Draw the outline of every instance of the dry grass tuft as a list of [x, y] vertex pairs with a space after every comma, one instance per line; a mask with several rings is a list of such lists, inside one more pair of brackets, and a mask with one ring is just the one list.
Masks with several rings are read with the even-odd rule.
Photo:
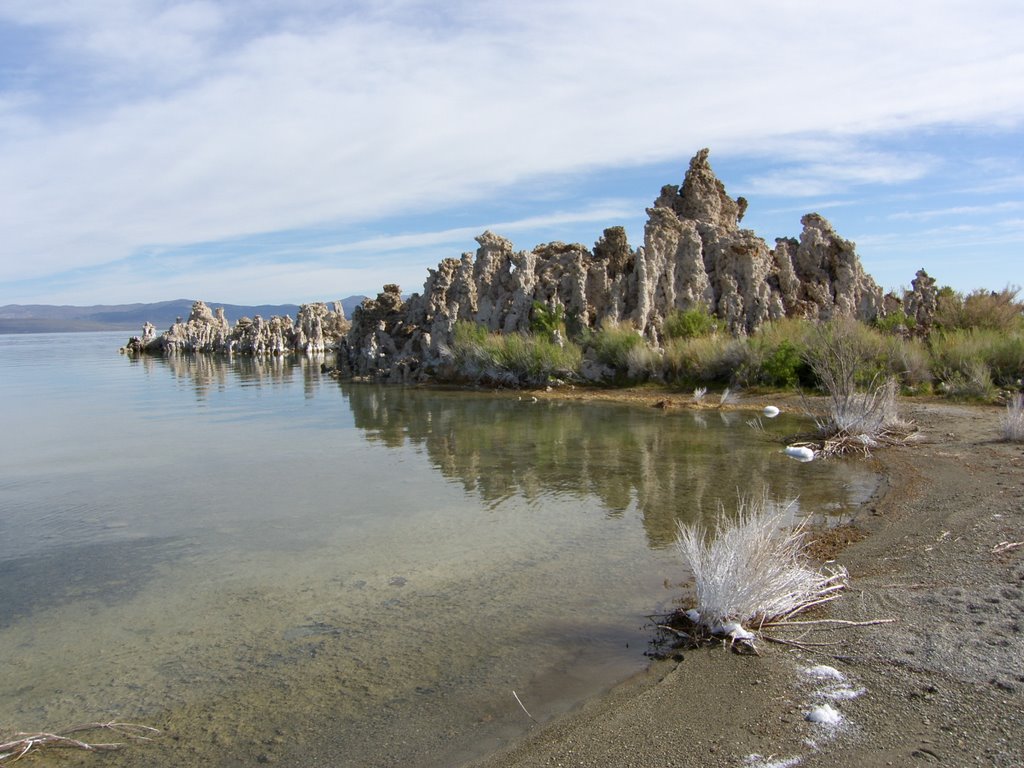
[[1003, 420], [1003, 435], [1006, 440], [1014, 442], [1024, 442], [1024, 394], [1019, 393], [1012, 396], [1007, 406], [1007, 412]]
[[788, 511], [791, 504], [782, 505], [763, 498], [753, 502], [742, 499], [736, 517], [728, 517], [720, 510], [713, 537], [702, 524], [679, 525], [677, 548], [694, 573], [697, 606], [689, 618], [700, 628], [711, 634], [752, 644], [753, 635], [747, 628], [759, 629], [768, 623], [788, 619], [810, 607], [835, 599], [846, 586], [847, 572], [839, 566], [815, 568], [803, 553], [804, 526], [790, 527]]
[[824, 457], [857, 452], [868, 455], [873, 447], [903, 443], [911, 439], [916, 430], [913, 424], [900, 418], [897, 407], [898, 383], [895, 378], [872, 377], [866, 385], [860, 385], [865, 374], [867, 354], [856, 321], [844, 318], [835, 320], [817, 330], [812, 345], [807, 354], [807, 361], [825, 394], [827, 406], [825, 415], [816, 419], [818, 436], [823, 441], [820, 451]]

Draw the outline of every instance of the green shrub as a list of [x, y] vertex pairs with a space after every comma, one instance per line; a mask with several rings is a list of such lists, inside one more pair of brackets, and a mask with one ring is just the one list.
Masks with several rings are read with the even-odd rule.
[[717, 330], [717, 320], [704, 306], [698, 306], [685, 310], [671, 310], [665, 319], [662, 330], [665, 339], [684, 339], [710, 335]]
[[553, 335], [555, 331], [561, 332], [564, 337], [565, 325], [565, 316], [564, 307], [558, 303], [553, 309], [539, 301], [533, 301], [530, 322], [530, 329], [533, 333]]
[[762, 369], [764, 374], [764, 382], [770, 386], [783, 387], [793, 387], [799, 383], [801, 370], [805, 364], [801, 351], [792, 342], [785, 340], [763, 359]]
[[452, 350], [458, 368], [465, 373], [478, 370], [482, 370], [493, 364], [495, 359], [494, 344], [486, 327], [476, 323], [465, 321], [458, 321], [454, 328]]
[[581, 350], [577, 345], [567, 342], [562, 345], [557, 344], [549, 337], [543, 334], [528, 336], [514, 333], [500, 336], [502, 343], [499, 348], [498, 359], [500, 365], [504, 370], [517, 376], [521, 384], [542, 384], [552, 377], [561, 377], [578, 372], [582, 358]]
[[905, 332], [913, 331], [916, 323], [914, 318], [907, 316], [904, 311], [901, 309], [883, 316], [878, 316], [874, 321], [874, 327], [882, 333], [891, 335], [895, 334], [899, 335]]
[[1016, 297], [1020, 289], [1009, 286], [1000, 291], [989, 291], [977, 288], [965, 297], [945, 287], [939, 294], [935, 322], [936, 326], [947, 331], [951, 330], [986, 329], [1007, 332], [1020, 331], [1024, 309], [1024, 303], [1018, 302]]
[[471, 346], [485, 345], [488, 342], [490, 334], [485, 325], [467, 321], [459, 321], [455, 323], [453, 345], [456, 349]]
[[853, 450], [867, 451], [869, 447], [886, 441], [909, 428], [898, 416], [896, 397], [898, 386], [895, 380], [875, 372], [868, 376], [875, 365], [876, 335], [863, 324], [848, 317], [837, 317], [818, 327], [810, 340], [806, 358], [826, 399], [828, 413], [818, 419], [819, 436], [826, 438], [823, 453], [841, 453]]

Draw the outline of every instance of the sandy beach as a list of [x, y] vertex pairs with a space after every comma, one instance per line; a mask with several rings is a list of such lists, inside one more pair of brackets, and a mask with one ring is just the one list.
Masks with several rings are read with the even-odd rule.
[[[791, 628], [777, 636], [804, 644], [804, 648], [760, 641], [761, 657], [741, 656], [718, 647], [689, 650], [653, 664], [647, 671], [559, 720], [537, 726], [526, 739], [472, 766], [479, 768], [542, 766], [644, 767], [657, 766], [739, 766], [781, 768], [785, 766], [1024, 766], [1024, 545], [1024, 445], [1001, 441], [1001, 408], [914, 401], [901, 403], [901, 413], [919, 425], [922, 439], [914, 445], [877, 451], [872, 459], [886, 478], [885, 488], [852, 522], [865, 537], [836, 553], [836, 559], [850, 570], [850, 587], [843, 598], [805, 618], [861, 622], [894, 618], [894, 623], [860, 626], [827, 623]], [[826, 703], [842, 718], [836, 726], [807, 722], [806, 713]], [[636, 394], [655, 403], [658, 395]]]

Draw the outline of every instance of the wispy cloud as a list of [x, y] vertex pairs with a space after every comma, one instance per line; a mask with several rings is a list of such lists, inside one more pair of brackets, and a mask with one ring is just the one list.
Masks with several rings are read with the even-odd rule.
[[315, 249], [316, 254], [337, 254], [349, 252], [375, 252], [405, 250], [441, 244], [462, 244], [469, 247], [475, 237], [488, 230], [498, 233], [510, 235], [515, 233], [557, 228], [564, 225], [591, 222], [610, 222], [620, 218], [636, 216], [636, 211], [622, 204], [604, 203], [578, 211], [539, 215], [517, 220], [486, 223], [437, 231], [421, 231], [379, 236]]
[[839, 193], [865, 186], [883, 186], [907, 183], [923, 178], [936, 164], [936, 159], [918, 154], [909, 155], [857, 152], [834, 147], [826, 154], [832, 158], [828, 163], [818, 159], [802, 162], [798, 160], [770, 173], [754, 176], [747, 181], [746, 187], [753, 193], [771, 197], [811, 197]]
[[[667, 160], [683, 162], [697, 148], [710, 145], [725, 156], [771, 158], [777, 166], [748, 180], [749, 192], [780, 198], [820, 197], [923, 179], [937, 167], [932, 152], [865, 150], [865, 140], [944, 125], [1016, 125], [1024, 116], [1024, 93], [1011, 85], [1024, 80], [1024, 7], [1017, 3], [871, 2], [849, 5], [790, 2], [714, 8], [665, 0], [627, 4], [611, 0], [431, 2], [427, 0], [337, 3], [320, 0], [95, 0], [9, 0], [0, 6], [0, 36], [17, 37], [23, 45], [0, 47], [0, 280], [12, 284], [115, 263], [137, 254], [316, 227], [337, 228], [431, 212], [446, 221], [484, 202], [492, 209], [544, 180]], [[594, 203], [555, 199], [551, 206], [566, 211]], [[615, 190], [601, 189], [593, 199], [615, 197]], [[437, 229], [467, 230], [442, 222]]]
[[889, 214], [888, 219], [895, 220], [924, 221], [937, 218], [972, 216], [984, 215], [989, 216], [1010, 211], [1024, 210], [1024, 201], [1004, 201], [985, 205], [976, 205], [956, 206], [939, 209], [912, 211], [902, 211]]

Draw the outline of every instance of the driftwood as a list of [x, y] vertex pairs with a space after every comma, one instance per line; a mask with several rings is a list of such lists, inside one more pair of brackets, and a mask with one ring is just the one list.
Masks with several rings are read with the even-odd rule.
[[0, 766], [10, 765], [31, 752], [51, 748], [68, 748], [94, 752], [115, 750], [123, 746], [125, 742], [111, 742], [93, 743], [76, 738], [72, 735], [103, 730], [114, 732], [131, 739], [148, 740], [152, 734], [159, 733], [158, 729], [143, 725], [129, 723], [107, 722], [105, 723], [89, 723], [77, 726], [58, 732], [37, 732], [31, 733], [19, 732], [14, 734], [0, 745]]

